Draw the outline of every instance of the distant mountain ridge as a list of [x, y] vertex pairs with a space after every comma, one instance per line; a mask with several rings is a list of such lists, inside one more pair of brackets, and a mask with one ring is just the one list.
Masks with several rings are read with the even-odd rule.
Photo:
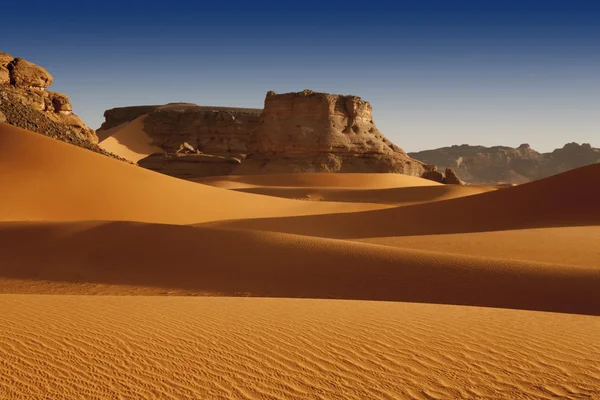
[[572, 142], [560, 148], [548, 153], [540, 153], [531, 148], [528, 144], [523, 144], [516, 148], [501, 146], [487, 147], [483, 146], [457, 145], [435, 149], [408, 153], [409, 156], [428, 164], [436, 165], [438, 169], [451, 168], [467, 183], [480, 184], [512, 183], [518, 184], [540, 179], [576, 168], [591, 164], [600, 163], [600, 149], [594, 148], [588, 143], [580, 144]]

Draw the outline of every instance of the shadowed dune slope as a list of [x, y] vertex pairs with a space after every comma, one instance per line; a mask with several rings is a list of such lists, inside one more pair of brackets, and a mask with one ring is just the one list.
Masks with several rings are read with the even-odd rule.
[[589, 314], [600, 314], [600, 268], [596, 268], [455, 255], [277, 233], [223, 230], [170, 225], [89, 222], [64, 224], [18, 223], [0, 223], [0, 286], [3, 292], [56, 293], [94, 293], [94, 284], [100, 284], [97, 292], [117, 294], [163, 293], [175, 290], [180, 294], [233, 295], [381, 300], [486, 306]]
[[36, 296], [1, 295], [2, 322], [0, 326], [0, 397], [24, 399], [262, 399], [536, 399], [595, 399], [600, 393], [599, 347], [600, 319], [587, 316], [467, 307], [393, 303], [281, 299], [78, 296]]
[[495, 189], [484, 187], [448, 185], [429, 185], [427, 186], [414, 186], [379, 189], [368, 189], [320, 188], [316, 187], [307, 188], [258, 187], [234, 189], [234, 191], [286, 198], [321, 201], [344, 202], [373, 203], [396, 205], [410, 205], [450, 199], [484, 193]]
[[351, 173], [347, 174], [329, 173], [302, 173], [294, 174], [283, 174], [247, 175], [233, 175], [192, 179], [194, 182], [231, 189], [240, 189], [254, 187], [265, 187], [314, 188], [318, 187], [329, 188], [381, 189], [420, 186], [444, 186], [437, 182], [413, 176], [389, 173]]
[[515, 229], [573, 226], [600, 225], [600, 163], [573, 170], [541, 180], [518, 186], [481, 194], [443, 201], [410, 206], [346, 214], [260, 219], [243, 221], [226, 221], [212, 225], [234, 228], [274, 231], [314, 236], [337, 238], [362, 238], [478, 232]]
[[152, 140], [144, 131], [144, 127], [143, 123], [147, 115], [144, 115], [134, 120], [118, 126], [114, 128], [106, 138], [98, 144], [101, 148], [132, 162], [136, 163], [141, 159], [155, 153], [161, 153], [165, 152], [160, 147], [152, 145]]
[[246, 218], [289, 215], [299, 215], [370, 209], [377, 206], [358, 205], [346, 203], [313, 203], [233, 192], [172, 178], [72, 146], [47, 137], [5, 124], [0, 124], [0, 191], [2, 198], [0, 205], [0, 221], [33, 220], [44, 221], [103, 220], [123, 220], [179, 224], [186, 224], [234, 218]]

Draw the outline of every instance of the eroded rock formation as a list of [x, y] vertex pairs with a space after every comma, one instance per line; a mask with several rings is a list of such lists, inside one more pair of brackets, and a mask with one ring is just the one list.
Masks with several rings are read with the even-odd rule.
[[51, 85], [53, 78], [47, 70], [23, 59], [14, 57], [6, 53], [0, 52], [0, 122], [4, 122], [70, 143], [104, 154], [109, 154], [97, 147], [98, 139], [94, 131], [87, 126], [81, 119], [72, 112], [72, 106], [67, 95], [50, 91], [45, 89]]
[[373, 120], [371, 104], [356, 96], [334, 95], [307, 90], [297, 93], [276, 94], [268, 91], [265, 101], [265, 105], [259, 126], [253, 132], [248, 143], [249, 157], [239, 166], [238, 173], [301, 172], [392, 172], [420, 176], [428, 169], [423, 163], [412, 159], [403, 151], [387, 139], [377, 128]]
[[465, 182], [476, 184], [523, 183], [543, 178], [583, 166], [600, 162], [600, 149], [593, 148], [590, 144], [569, 143], [562, 148], [549, 153], [540, 153], [534, 150], [527, 144], [523, 144], [516, 148], [501, 146], [489, 147], [464, 145], [447, 147], [408, 154], [426, 163], [435, 165], [440, 169], [453, 168]]
[[[432, 167], [411, 158], [401, 149], [388, 140], [377, 128], [373, 120], [371, 104], [356, 96], [334, 95], [307, 90], [296, 93], [276, 94], [272, 92], [267, 93], [264, 110], [216, 107], [205, 107], [184, 103], [174, 103], [161, 106], [145, 106], [116, 108], [105, 112], [106, 121], [98, 131], [101, 137], [115, 127], [144, 115], [143, 129], [153, 145], [160, 147], [165, 154], [154, 154], [138, 161], [140, 166], [181, 178], [189, 178], [213, 175], [301, 172], [356, 172], [401, 173], [417, 176], [433, 171]], [[179, 149], [194, 149], [187, 152]]]

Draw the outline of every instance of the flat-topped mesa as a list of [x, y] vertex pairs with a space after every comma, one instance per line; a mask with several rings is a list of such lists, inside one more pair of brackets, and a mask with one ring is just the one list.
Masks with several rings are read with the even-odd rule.
[[156, 108], [150, 112], [144, 122], [144, 131], [153, 139], [153, 144], [158, 146], [168, 153], [176, 152], [182, 144], [186, 142], [203, 153], [215, 155], [228, 155], [245, 156], [248, 152], [247, 145], [251, 132], [259, 126], [261, 109], [201, 106], [185, 103], [172, 103]]
[[53, 78], [46, 69], [20, 58], [16, 58], [6, 53], [0, 52], [0, 122], [4, 122], [99, 152], [103, 152], [96, 146], [98, 139], [94, 131], [87, 126], [79, 117], [72, 113], [72, 106], [67, 95], [46, 90], [53, 82]]
[[114, 128], [124, 123], [130, 122], [143, 115], [148, 113], [161, 106], [159, 105], [149, 105], [145, 106], [135, 106], [119, 107], [107, 110], [104, 113], [105, 120], [102, 124], [100, 128], [95, 131], [100, 141], [101, 141], [110, 135], [110, 129]]
[[119, 126], [138, 119], [149, 144], [162, 150], [136, 161], [140, 166], [178, 178], [194, 178], [214, 175], [304, 172], [334, 172], [401, 173], [418, 176], [434, 168], [411, 158], [379, 132], [373, 121], [371, 104], [356, 96], [334, 95], [306, 90], [298, 93], [277, 94], [268, 91], [263, 109], [200, 106], [187, 103], [172, 103], [161, 106], [140, 106], [115, 108], [105, 112], [106, 121], [98, 131], [100, 137], [118, 134]]
[[394, 172], [420, 176], [426, 169], [423, 163], [412, 159], [380, 133], [373, 120], [371, 104], [356, 96], [321, 93], [305, 90], [295, 93], [277, 94], [271, 91], [266, 94], [265, 105], [258, 128], [254, 130], [247, 147], [251, 156], [240, 166], [240, 170], [246, 173], [259, 172]]
[[213, 106], [200, 106], [188, 103], [171, 103], [164, 105], [124, 107], [107, 110], [104, 114], [105, 120], [98, 132], [99, 137], [104, 138], [105, 133], [110, 134], [110, 129], [144, 115], [144, 132], [152, 139], [152, 144], [161, 148], [166, 153], [175, 153], [186, 142], [203, 153], [217, 155], [229, 155], [244, 156], [248, 153], [247, 144], [251, 132], [259, 125], [261, 109], [223, 107]]

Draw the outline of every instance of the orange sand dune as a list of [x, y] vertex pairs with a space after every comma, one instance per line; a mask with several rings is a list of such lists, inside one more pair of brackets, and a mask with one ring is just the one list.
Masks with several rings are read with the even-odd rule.
[[[516, 261], [404, 249], [353, 242], [262, 232], [235, 231], [167, 225], [89, 222], [64, 224], [16, 223], [0, 223], [0, 287], [3, 292], [56, 293], [87, 293], [99, 283], [100, 292], [116, 294], [177, 292], [181, 294], [234, 295], [382, 300], [471, 305], [594, 314], [600, 314], [600, 268]], [[107, 286], [126, 285], [122, 289]]]
[[120, 125], [110, 132], [109, 136], [100, 142], [99, 146], [103, 149], [130, 161], [136, 163], [141, 159], [155, 153], [163, 153], [164, 151], [159, 147], [152, 144], [152, 140], [144, 131], [143, 123], [147, 115], [144, 115], [132, 121]]
[[357, 239], [362, 242], [382, 245], [463, 255], [467, 254], [476, 256], [559, 264], [584, 266], [600, 268], [600, 226], [583, 226], [581, 227], [570, 227], [514, 230], [490, 232], [483, 232], [459, 234], [406, 236], [390, 237], [381, 237]]
[[253, 188], [233, 189], [234, 191], [286, 198], [319, 201], [390, 204], [391, 205], [411, 205], [434, 201], [438, 201], [484, 193], [495, 189], [486, 187], [472, 186], [440, 185], [429, 185], [427, 186], [414, 186], [379, 189], [369, 189], [321, 188], [317, 187], [311, 188], [251, 187]]
[[185, 224], [235, 218], [244, 218], [338, 212], [369, 209], [385, 206], [379, 206], [342, 203], [313, 203], [233, 192], [172, 178], [128, 164], [34, 133], [5, 124], [0, 124], [0, 191], [2, 198], [0, 205], [0, 221], [25, 221], [124, 220], [179, 224]]
[[356, 173], [348, 174], [326, 173], [290, 173], [286, 174], [244, 175], [234, 175], [200, 178], [193, 179], [192, 181], [208, 185], [232, 189], [240, 189], [258, 187], [313, 188], [317, 187], [332, 188], [346, 188], [379, 189], [420, 186], [444, 186], [437, 182], [417, 177], [399, 174], [371, 173]]
[[0, 295], [2, 318], [0, 326], [0, 398], [9, 399], [325, 399], [597, 399], [600, 395], [600, 319], [596, 317], [523, 311], [399, 303], [279, 299], [79, 296], [34, 296]]
[[362, 212], [312, 216], [271, 218], [242, 221], [229, 221], [211, 224], [231, 228], [267, 230], [313, 236], [340, 238], [365, 238], [460, 233], [547, 227], [600, 225], [600, 164], [595, 164], [515, 187], [450, 200], [410, 206]]

